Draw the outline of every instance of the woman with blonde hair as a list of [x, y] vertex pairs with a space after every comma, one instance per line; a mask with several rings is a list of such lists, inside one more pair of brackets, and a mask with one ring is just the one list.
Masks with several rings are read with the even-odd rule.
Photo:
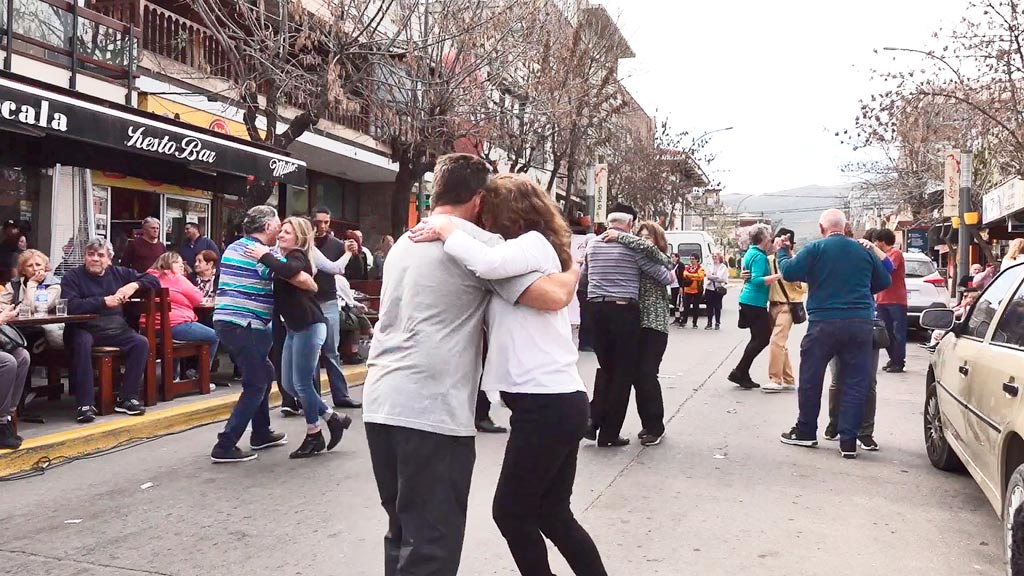
[[[36, 298], [38, 290], [45, 291], [47, 299], [47, 311], [53, 311], [61, 294], [61, 286], [58, 280], [48, 272], [49, 259], [43, 252], [33, 249], [27, 249], [20, 254], [17, 264], [17, 273], [0, 294], [0, 309], [5, 309], [12, 304], [17, 308], [23, 305], [31, 307], [35, 312]], [[28, 343], [28, 350], [37, 354], [47, 348], [58, 349], [63, 348], [63, 324], [54, 324], [38, 327], [20, 327]]]
[[[307, 433], [301, 446], [289, 455], [294, 459], [311, 457], [325, 450], [331, 450], [340, 442], [345, 431], [352, 423], [351, 417], [339, 415], [323, 401], [320, 395], [319, 370], [319, 355], [327, 334], [326, 319], [314, 293], [300, 289], [286, 280], [304, 271], [312, 277], [316, 272], [314, 261], [314, 235], [312, 225], [305, 218], [289, 217], [282, 223], [277, 246], [281, 256], [276, 256], [264, 244], [254, 244], [246, 249], [248, 255], [255, 258], [274, 273], [274, 320], [283, 319], [287, 332], [281, 357], [281, 384], [288, 393], [301, 401], [307, 425]], [[330, 435], [330, 441], [326, 442], [318, 421], [321, 417], [326, 422]]]
[[[593, 540], [571, 513], [570, 498], [575, 478], [579, 443], [586, 429], [589, 409], [586, 391], [576, 367], [579, 355], [573, 342], [567, 307], [554, 312], [512, 305], [499, 298], [492, 298], [487, 312], [488, 350], [482, 385], [484, 391], [498, 391], [511, 412], [511, 430], [493, 503], [493, 516], [522, 575], [551, 575], [544, 536], [554, 543], [576, 575], [603, 576], [607, 574]], [[502, 175], [491, 180], [482, 192], [480, 220], [484, 229], [507, 238], [507, 242], [490, 247], [466, 232], [474, 225], [451, 217], [431, 217], [410, 232], [413, 242], [444, 240], [444, 251], [482, 279], [495, 280], [535, 272], [551, 274], [574, 269], [570, 249], [570, 231], [558, 208], [544, 191], [521, 175]]]
[[[186, 265], [178, 252], [166, 252], [157, 258], [151, 269], [147, 273], [157, 278], [162, 288], [167, 288], [170, 307], [169, 317], [172, 339], [189, 342], [205, 342], [210, 344], [210, 359], [211, 365], [216, 355], [219, 339], [214, 329], [199, 322], [194, 309], [203, 299], [203, 293], [186, 277]], [[148, 320], [144, 314], [140, 321], [140, 326], [146, 327]], [[160, 329], [160, 317], [154, 319], [156, 329]]]
[[[637, 379], [635, 383], [637, 408], [643, 428], [639, 434], [641, 445], [652, 446], [660, 443], [664, 434], [664, 405], [658, 374], [667, 344], [671, 303], [669, 292], [663, 284], [645, 273], [641, 278], [639, 296], [641, 315], [640, 357], [638, 362]], [[637, 229], [637, 236], [620, 233], [613, 229], [607, 231], [599, 238], [605, 242], [616, 241], [634, 251], [645, 255], [671, 269], [675, 264], [667, 254], [668, 246], [664, 231], [656, 222], [644, 221]]]
[[1002, 261], [1001, 270], [1024, 263], [1024, 238], [1017, 238], [1011, 242], [1007, 254]]

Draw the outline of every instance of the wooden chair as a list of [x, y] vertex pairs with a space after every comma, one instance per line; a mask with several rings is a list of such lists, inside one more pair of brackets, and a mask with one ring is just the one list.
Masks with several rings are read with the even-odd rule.
[[[159, 358], [162, 363], [161, 377], [162, 383], [162, 401], [171, 401], [181, 394], [196, 392], [203, 394], [210, 394], [210, 347], [209, 343], [174, 341], [171, 334], [169, 290], [162, 287], [156, 301], [160, 321], [159, 342], [158, 346]], [[175, 359], [196, 358], [198, 363], [198, 377], [194, 379], [175, 380]], [[147, 322], [147, 327], [153, 326], [151, 322]]]
[[380, 307], [380, 297], [382, 286], [382, 281], [378, 280], [352, 280], [350, 283], [352, 290], [361, 292], [369, 297], [369, 301], [365, 302], [368, 308], [376, 313]]

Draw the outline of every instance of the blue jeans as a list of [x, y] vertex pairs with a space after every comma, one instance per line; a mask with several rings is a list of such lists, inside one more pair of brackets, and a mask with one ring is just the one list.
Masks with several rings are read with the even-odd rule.
[[908, 325], [908, 306], [893, 304], [878, 304], [877, 309], [877, 315], [884, 323], [889, 336], [890, 343], [887, 348], [887, 352], [891, 365], [901, 368], [905, 366]]
[[314, 426], [318, 423], [318, 418], [328, 410], [320, 395], [319, 380], [319, 356], [326, 337], [327, 325], [323, 323], [316, 323], [301, 331], [288, 330], [282, 353], [282, 385], [287, 392], [300, 400], [307, 425]]
[[799, 412], [797, 423], [798, 433], [802, 436], [816, 436], [821, 406], [823, 384], [826, 368], [833, 357], [838, 358], [839, 370], [843, 375], [839, 406], [838, 429], [841, 440], [857, 439], [863, 418], [865, 402], [872, 378], [872, 321], [864, 319], [845, 319], [841, 320], [810, 320], [806, 334], [802, 341], [798, 394]]
[[171, 327], [171, 335], [174, 340], [189, 342], [202, 342], [210, 344], [209, 355], [211, 365], [216, 356], [219, 340], [215, 330], [205, 325], [198, 322], [190, 322]]
[[216, 332], [221, 342], [238, 361], [242, 372], [242, 392], [223, 430], [218, 436], [218, 447], [229, 449], [235, 447], [251, 421], [252, 427], [252, 436], [258, 438], [270, 435], [269, 394], [274, 376], [274, 369], [268, 357], [272, 343], [272, 335], [269, 327], [261, 329], [253, 327], [251, 323], [246, 326], [242, 326], [228, 322], [215, 322]]
[[340, 314], [337, 300], [332, 300], [319, 303], [327, 321], [326, 336], [322, 347], [322, 351], [326, 366], [333, 402], [336, 404], [349, 399], [349, 392], [347, 382], [342, 370], [342, 362], [339, 354], [340, 336]]

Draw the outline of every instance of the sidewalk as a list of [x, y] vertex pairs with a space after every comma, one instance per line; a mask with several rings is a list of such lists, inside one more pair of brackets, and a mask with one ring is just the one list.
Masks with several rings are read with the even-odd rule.
[[[78, 458], [134, 442], [167, 435], [226, 420], [239, 396], [242, 388], [237, 384], [229, 388], [219, 388], [210, 395], [184, 397], [148, 408], [147, 415], [134, 417], [119, 415], [99, 417], [93, 424], [79, 425], [73, 421], [73, 406], [66, 409], [66, 416], [60, 415], [43, 425], [25, 424], [19, 432], [26, 438], [21, 450], [0, 452], [0, 478], [49, 466], [70, 459]], [[349, 386], [361, 386], [366, 376], [366, 365], [343, 367]], [[270, 399], [271, 406], [279, 406], [281, 398], [275, 384]], [[325, 374], [321, 380], [322, 391], [329, 391], [327, 378]]]

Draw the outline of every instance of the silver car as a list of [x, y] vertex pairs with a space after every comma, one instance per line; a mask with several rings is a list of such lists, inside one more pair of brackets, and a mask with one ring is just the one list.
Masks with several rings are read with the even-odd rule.
[[932, 308], [945, 308], [949, 306], [950, 302], [946, 280], [938, 274], [935, 264], [927, 255], [919, 253], [904, 253], [908, 306], [908, 328], [920, 328], [920, 316], [923, 311]]

